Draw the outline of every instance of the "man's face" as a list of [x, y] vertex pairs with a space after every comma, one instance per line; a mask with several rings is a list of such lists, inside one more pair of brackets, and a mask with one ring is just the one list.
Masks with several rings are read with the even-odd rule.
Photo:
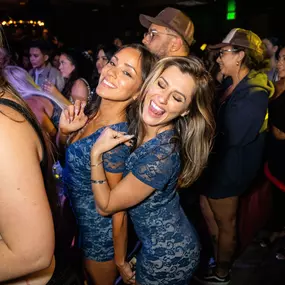
[[168, 57], [169, 53], [171, 44], [171, 40], [176, 36], [171, 34], [165, 27], [153, 24], [152, 23], [148, 30], [143, 39], [142, 42], [150, 51], [151, 52], [160, 58]]
[[47, 61], [48, 57], [48, 56], [43, 54], [39, 48], [30, 48], [30, 61], [34, 69], [35, 68], [40, 68], [44, 66], [46, 61]]

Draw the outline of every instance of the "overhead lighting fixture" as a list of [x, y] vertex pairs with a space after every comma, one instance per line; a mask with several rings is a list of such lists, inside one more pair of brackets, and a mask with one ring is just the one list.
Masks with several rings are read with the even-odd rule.
[[6, 21], [2, 21], [2, 26], [8, 26], [14, 24], [14, 25], [16, 28], [18, 24], [22, 25], [25, 24], [29, 24], [34, 26], [38, 25], [38, 26], [42, 27], [46, 24], [44, 22], [40, 21], [35, 21], [29, 20], [31, 21], [25, 21], [21, 20], [17, 21], [10, 19], [12, 20]]
[[177, 5], [184, 6], [192, 6], [203, 5], [208, 4], [208, 2], [204, 0], [189, 0], [185, 1], [180, 1], [176, 3]]

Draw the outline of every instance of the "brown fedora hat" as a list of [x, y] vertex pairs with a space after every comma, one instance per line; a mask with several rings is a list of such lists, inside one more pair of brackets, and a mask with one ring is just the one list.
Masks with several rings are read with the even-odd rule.
[[163, 10], [155, 17], [153, 17], [142, 14], [139, 17], [140, 22], [144, 27], [148, 29], [152, 23], [157, 25], [166, 27], [178, 33], [189, 46], [193, 43], [194, 37], [193, 39], [194, 33], [194, 25], [190, 18], [187, 16], [181, 11], [177, 9], [169, 7], [168, 7]]

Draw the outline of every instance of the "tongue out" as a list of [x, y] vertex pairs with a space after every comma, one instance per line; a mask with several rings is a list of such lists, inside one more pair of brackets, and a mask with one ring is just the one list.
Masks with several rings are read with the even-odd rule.
[[150, 111], [154, 114], [158, 116], [160, 116], [164, 114], [165, 112], [164, 110], [160, 110], [156, 107], [152, 104], [154, 103], [151, 103], [149, 106]]

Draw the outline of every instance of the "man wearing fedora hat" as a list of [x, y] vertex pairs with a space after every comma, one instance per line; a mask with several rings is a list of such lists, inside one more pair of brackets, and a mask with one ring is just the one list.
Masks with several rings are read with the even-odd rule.
[[167, 7], [159, 13], [156, 17], [152, 17], [145, 15], [141, 14], [139, 18], [140, 22], [144, 27], [148, 29], [148, 32], [145, 33], [142, 42], [149, 50], [160, 58], [163, 58], [169, 56], [188, 56], [190, 51], [189, 47], [192, 45], [194, 38], [193, 39], [194, 31], [194, 25], [190, 18], [178, 9]]

